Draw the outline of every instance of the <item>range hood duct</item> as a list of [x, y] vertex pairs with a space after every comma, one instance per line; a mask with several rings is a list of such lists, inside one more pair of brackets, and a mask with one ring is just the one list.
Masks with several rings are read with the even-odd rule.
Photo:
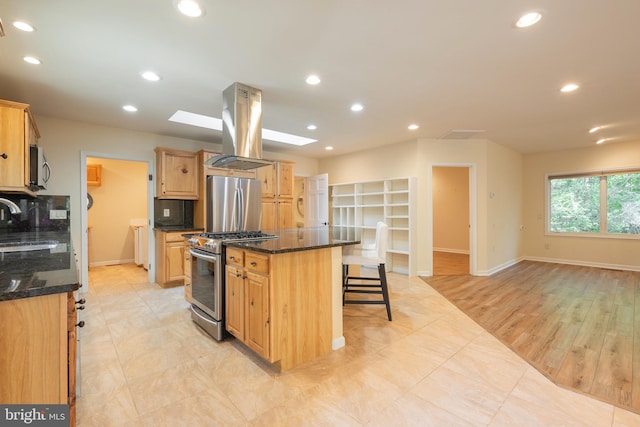
[[223, 154], [211, 158], [204, 162], [205, 166], [229, 169], [244, 170], [254, 169], [272, 164], [274, 163], [262, 159], [262, 127], [261, 90], [236, 82], [223, 91], [223, 105], [222, 120], [223, 124], [222, 147]]

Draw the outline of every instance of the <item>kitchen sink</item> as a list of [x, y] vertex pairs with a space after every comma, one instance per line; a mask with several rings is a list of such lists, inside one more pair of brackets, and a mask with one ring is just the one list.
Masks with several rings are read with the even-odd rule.
[[11, 252], [18, 252], [33, 251], [51, 249], [55, 248], [59, 242], [55, 240], [35, 240], [33, 241], [3, 242], [0, 242], [0, 253]]

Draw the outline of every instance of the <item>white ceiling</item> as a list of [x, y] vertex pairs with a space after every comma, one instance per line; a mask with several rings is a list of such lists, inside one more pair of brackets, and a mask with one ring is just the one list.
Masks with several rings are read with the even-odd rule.
[[[394, 2], [375, 0], [202, 0], [206, 16], [195, 19], [179, 15], [170, 0], [1, 0], [0, 13], [6, 35], [0, 39], [0, 98], [29, 103], [35, 114], [219, 143], [220, 132], [169, 122], [168, 118], [177, 110], [221, 117], [223, 90], [236, 80], [263, 90], [263, 127], [319, 140], [302, 148], [264, 141], [265, 149], [319, 158], [419, 138], [439, 138], [451, 130], [487, 130], [479, 136], [525, 153], [592, 146], [598, 138], [610, 138], [609, 143], [640, 139], [640, 0], [401, 0]], [[516, 30], [511, 26], [517, 17], [535, 8], [545, 11], [541, 22], [532, 28]], [[33, 33], [20, 32], [11, 25], [14, 20], [26, 20], [38, 29]], [[160, 73], [162, 80], [153, 84], [140, 78], [140, 72], [150, 69]], [[558, 89], [570, 81], [581, 85], [577, 92], [563, 94]], [[309, 73], [317, 73], [323, 81], [317, 86], [308, 86], [304, 80]], [[24, 55], [38, 56], [43, 63], [36, 67], [22, 61]], [[366, 110], [356, 114], [348, 110], [351, 102], [362, 101]], [[125, 113], [120, 107], [128, 102], [140, 108], [136, 114]], [[587, 132], [595, 125], [608, 126], [595, 135]], [[406, 129], [411, 122], [421, 125], [417, 132]], [[308, 123], [317, 123], [317, 131], [306, 130]], [[328, 144], [336, 147], [332, 153], [323, 150]]]

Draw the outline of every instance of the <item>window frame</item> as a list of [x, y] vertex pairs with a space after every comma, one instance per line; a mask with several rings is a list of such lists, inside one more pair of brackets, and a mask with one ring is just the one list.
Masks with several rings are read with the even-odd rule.
[[[547, 173], [545, 176], [545, 209], [546, 213], [545, 224], [545, 236], [551, 236], [574, 237], [582, 237], [602, 239], [613, 239], [640, 240], [640, 234], [632, 234], [610, 233], [607, 230], [608, 213], [607, 186], [607, 180], [602, 178], [610, 175], [633, 174], [640, 174], [640, 166], [628, 168], [595, 170], [578, 172], [562, 173]], [[551, 181], [556, 179], [583, 178], [596, 176], [600, 177], [600, 213], [599, 232], [566, 232], [551, 231], [550, 227], [551, 213]]]

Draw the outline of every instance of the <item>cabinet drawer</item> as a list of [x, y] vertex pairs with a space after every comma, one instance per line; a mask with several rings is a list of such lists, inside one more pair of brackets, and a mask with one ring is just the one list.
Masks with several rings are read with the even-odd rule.
[[249, 270], [265, 274], [269, 274], [269, 257], [266, 255], [259, 254], [251, 252], [245, 252], [245, 267]]
[[231, 265], [236, 265], [242, 267], [244, 264], [244, 253], [242, 250], [231, 248], [227, 248], [226, 253], [226, 264]]
[[181, 235], [184, 233], [180, 232], [168, 232], [165, 237], [165, 241], [168, 242], [185, 242], [185, 238]]

